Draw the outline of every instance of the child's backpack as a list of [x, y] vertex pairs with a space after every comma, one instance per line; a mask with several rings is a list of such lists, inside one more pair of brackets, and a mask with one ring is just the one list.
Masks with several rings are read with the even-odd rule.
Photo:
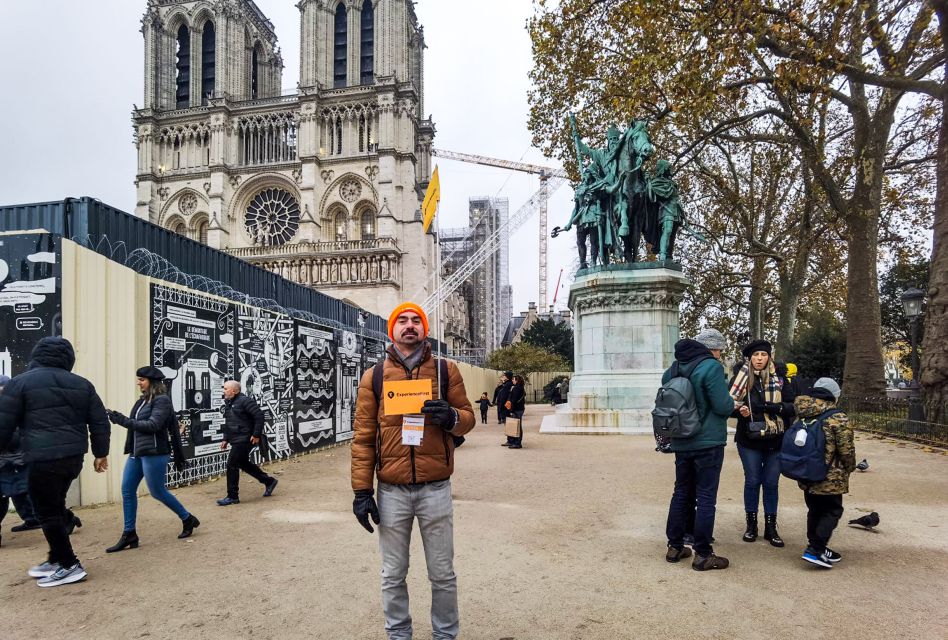
[[[784, 434], [781, 449], [778, 455], [778, 459], [781, 473], [791, 479], [811, 483], [820, 482], [826, 479], [828, 471], [828, 466], [825, 461], [826, 439], [823, 427], [824, 421], [841, 410], [835, 408], [824, 412], [812, 420], [798, 419]], [[796, 444], [797, 436], [802, 432], [806, 433], [803, 445]]]
[[661, 443], [661, 438], [691, 438], [701, 429], [701, 422], [696, 403], [694, 388], [688, 376], [693, 372], [694, 366], [686, 373], [681, 370], [677, 360], [671, 367], [671, 378], [659, 388], [652, 413], [653, 427], [657, 442]]

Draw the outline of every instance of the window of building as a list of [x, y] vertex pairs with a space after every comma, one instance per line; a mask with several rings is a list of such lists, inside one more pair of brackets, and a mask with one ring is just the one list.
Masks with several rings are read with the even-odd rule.
[[206, 220], [202, 220], [197, 226], [195, 235], [197, 235], [195, 239], [202, 243], [206, 245], [208, 241], [208, 231], [209, 225]]
[[361, 218], [361, 240], [372, 240], [376, 239], [376, 217], [374, 211], [367, 209], [363, 211]]
[[336, 153], [336, 154], [341, 155], [343, 151], [342, 137], [342, 133], [343, 129], [341, 116], [337, 116], [335, 124]]
[[171, 231], [179, 235], [187, 237], [187, 227], [183, 221], [178, 220], [171, 225]]
[[345, 212], [340, 211], [335, 214], [333, 223], [334, 237], [335, 241], [346, 241], [348, 237], [347, 221]]
[[181, 25], [178, 31], [177, 36], [176, 69], [176, 108], [186, 108], [190, 106], [190, 34], [187, 25]]
[[360, 58], [360, 83], [363, 85], [374, 83], [374, 9], [372, 0], [364, 0], [361, 12], [361, 35]]
[[358, 132], [359, 140], [359, 152], [363, 152], [366, 151], [366, 143], [367, 145], [366, 136], [366, 120], [364, 115], [359, 116], [359, 128]]
[[334, 88], [347, 87], [347, 13], [344, 5], [341, 1], [337, 7], [335, 15], [334, 30]]
[[202, 104], [207, 104], [209, 99], [214, 96], [215, 86], [215, 73], [216, 39], [214, 23], [209, 21], [205, 23], [202, 34], [202, 78], [201, 82]]
[[251, 99], [257, 99], [259, 96], [259, 74], [260, 46], [258, 42], [254, 47], [251, 54]]

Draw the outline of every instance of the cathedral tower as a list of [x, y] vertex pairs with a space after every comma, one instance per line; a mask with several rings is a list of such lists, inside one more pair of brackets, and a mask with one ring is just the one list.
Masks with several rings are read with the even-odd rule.
[[149, 0], [142, 24], [145, 46], [144, 107], [133, 112], [138, 158], [136, 215], [257, 264], [288, 278], [383, 315], [406, 298], [424, 299], [431, 290], [427, 280], [434, 254], [432, 235], [423, 233], [419, 205], [430, 175], [434, 124], [423, 116], [423, 33], [410, 0], [300, 0], [301, 30], [300, 76], [296, 93], [281, 96], [282, 60], [273, 26], [252, 0]]

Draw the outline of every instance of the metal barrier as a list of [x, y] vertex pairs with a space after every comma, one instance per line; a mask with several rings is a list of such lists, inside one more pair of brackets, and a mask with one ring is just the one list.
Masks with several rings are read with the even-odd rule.
[[921, 398], [854, 397], [846, 395], [839, 400], [839, 407], [846, 412], [855, 428], [873, 433], [912, 440], [938, 446], [948, 446], [948, 424], [935, 423], [927, 420], [924, 405]]
[[[89, 196], [59, 201], [7, 206], [0, 206], [0, 231], [44, 229], [72, 240], [115, 261], [120, 262], [142, 274], [172, 281], [166, 274], [171, 273], [187, 275], [190, 285], [202, 281], [221, 285], [248, 298], [245, 302], [268, 308], [261, 301], [271, 300], [281, 307], [281, 312], [301, 311], [304, 319], [317, 319], [332, 325], [373, 333], [383, 339], [387, 332], [387, 319], [367, 312], [309, 287], [293, 282], [243, 260], [180, 235], [136, 216], [123, 212]], [[443, 352], [448, 354], [446, 347], [442, 345]], [[438, 342], [430, 340], [435, 348]]]

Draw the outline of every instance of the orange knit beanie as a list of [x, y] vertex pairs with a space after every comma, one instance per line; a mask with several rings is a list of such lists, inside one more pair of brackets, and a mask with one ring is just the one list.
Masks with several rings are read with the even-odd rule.
[[407, 311], [411, 311], [416, 313], [420, 316], [424, 331], [424, 337], [428, 336], [429, 326], [427, 316], [421, 307], [416, 304], [408, 302], [397, 306], [392, 312], [388, 320], [388, 333], [390, 338], [394, 341], [393, 330], [396, 322], [399, 316]]

